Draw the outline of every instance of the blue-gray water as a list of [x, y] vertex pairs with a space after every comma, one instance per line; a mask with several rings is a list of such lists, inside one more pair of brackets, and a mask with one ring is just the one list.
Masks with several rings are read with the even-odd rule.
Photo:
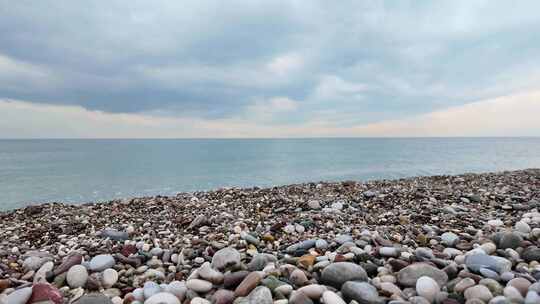
[[162, 194], [166, 195], [178, 192], [210, 189], [228, 186], [268, 186], [311, 181], [332, 180], [394, 178], [421, 175], [452, 174], [507, 170], [540, 167], [540, 138], [437, 138], [407, 139], [272, 139], [250, 140], [32, 140], [0, 140], [0, 209], [11, 209], [39, 202], [56, 201], [75, 203], [126, 197]]

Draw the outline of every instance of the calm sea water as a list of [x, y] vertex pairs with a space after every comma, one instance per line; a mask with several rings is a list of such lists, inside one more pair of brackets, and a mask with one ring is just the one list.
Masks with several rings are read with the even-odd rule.
[[0, 140], [0, 209], [10, 209], [40, 202], [53, 201], [76, 203], [116, 198], [162, 194], [169, 195], [178, 192], [210, 189], [227, 186], [268, 186], [311, 181], [330, 180], [397, 178], [411, 176], [493, 171], [540, 167], [540, 138], [424, 138], [420, 139], [311, 139], [195, 140]]

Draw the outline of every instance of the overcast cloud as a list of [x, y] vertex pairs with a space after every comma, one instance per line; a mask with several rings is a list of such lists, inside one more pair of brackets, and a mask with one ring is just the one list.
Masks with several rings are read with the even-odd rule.
[[[210, 137], [404, 135], [540, 135], [540, 123], [519, 127], [520, 116], [511, 109], [520, 109], [521, 113], [536, 109], [540, 79], [540, 1], [337, 1], [44, 1], [0, 0], [0, 116], [0, 137], [101, 137], [102, 126], [92, 126], [92, 120], [76, 119], [77, 115], [100, 115], [107, 118], [110, 133], [125, 137]], [[435, 122], [425, 118], [451, 119], [439, 113], [460, 113], [461, 117], [483, 117], [488, 120], [504, 110], [508, 121], [517, 126], [509, 133], [494, 125], [478, 124], [475, 129], [459, 128], [460, 132], [421, 132]], [[35, 121], [28, 126], [28, 119], [7, 116], [19, 113], [22, 105], [34, 111]], [[61, 132], [50, 113], [57, 113], [67, 129], [87, 132]], [[147, 134], [134, 127], [138, 122], [154, 124], [155, 130]], [[408, 132], [381, 132], [390, 125], [395, 126], [406, 123]], [[473, 104], [494, 105], [501, 109], [490, 112]]]

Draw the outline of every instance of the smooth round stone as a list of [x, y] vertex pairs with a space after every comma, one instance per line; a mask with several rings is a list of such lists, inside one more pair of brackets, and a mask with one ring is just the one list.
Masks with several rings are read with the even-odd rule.
[[100, 272], [115, 265], [115, 260], [113, 256], [109, 254], [102, 254], [96, 256], [92, 258], [89, 264], [90, 271], [91, 270], [96, 272]]
[[515, 229], [520, 232], [526, 234], [530, 233], [531, 231], [531, 227], [526, 223], [522, 221], [518, 221], [515, 225]]
[[12, 304], [26, 304], [30, 298], [32, 294], [32, 287], [25, 287], [27, 288], [22, 288], [14, 291], [5, 298], [4, 302], [7, 304], [7, 303]]
[[128, 232], [121, 231], [115, 230], [117, 229], [105, 228], [101, 233], [101, 237], [106, 238], [117, 241], [123, 241], [129, 239], [129, 235]]
[[301, 286], [305, 285], [308, 281], [308, 279], [306, 275], [303, 271], [299, 269], [295, 269], [291, 274], [289, 278], [289, 281], [296, 286]]
[[469, 256], [465, 259], [465, 263], [468, 269], [475, 272], [479, 272], [481, 268], [485, 268], [498, 272], [496, 273], [501, 273], [506, 272], [511, 270], [512, 264], [510, 261], [504, 258], [496, 256], [491, 256], [484, 254], [474, 254]]
[[107, 268], [109, 269], [104, 270], [102, 274], [102, 283], [105, 288], [109, 288], [113, 286], [118, 280], [119, 276], [117, 271], [111, 268]]
[[191, 279], [186, 282], [186, 287], [196, 292], [201, 293], [205, 293], [213, 289], [213, 284], [210, 282], [204, 280], [198, 279]]
[[90, 294], [84, 295], [78, 300], [74, 303], [77, 304], [115, 304], [106, 296], [101, 294], [93, 293], [95, 294]]
[[233, 303], [234, 299], [235, 299], [234, 292], [230, 290], [224, 289], [218, 289], [212, 296], [212, 303], [217, 304], [228, 304]]
[[248, 271], [239, 271], [235, 272], [229, 272], [225, 273], [224, 278], [223, 286], [228, 289], [233, 289], [237, 287], [249, 273]]
[[199, 297], [197, 297], [193, 298], [190, 302], [190, 304], [211, 304], [211, 302], [203, 298]]
[[399, 249], [394, 247], [383, 247], [379, 248], [379, 254], [384, 257], [399, 257], [400, 253]]
[[513, 232], [507, 232], [502, 234], [498, 243], [498, 248], [503, 249], [512, 248], [510, 249], [515, 249], [520, 246], [521, 242], [523, 241], [522, 237], [518, 234]]
[[471, 278], [463, 278], [454, 286], [453, 290], [457, 293], [463, 293], [466, 289], [476, 285], [476, 282]]
[[502, 296], [497, 296], [493, 298], [489, 301], [489, 304], [512, 304], [506, 297]]
[[239, 266], [241, 257], [239, 252], [235, 249], [231, 247], [227, 247], [217, 251], [213, 256], [211, 266], [219, 270], [222, 270], [228, 267]]
[[346, 303], [339, 295], [332, 291], [326, 290], [322, 295], [323, 302], [326, 304], [346, 304]]
[[503, 286], [497, 281], [493, 279], [487, 278], [483, 278], [485, 279], [480, 280], [479, 284], [482, 285], [486, 286], [492, 293], [494, 295], [499, 295], [503, 293]]
[[526, 295], [529, 288], [532, 283], [526, 279], [524, 278], [514, 278], [507, 283], [507, 286], [512, 286], [516, 288], [521, 294], [523, 296], [525, 296]]
[[28, 303], [36, 303], [45, 301], [49, 301], [55, 304], [61, 304], [64, 302], [62, 293], [58, 289], [52, 285], [48, 283], [39, 283], [33, 285], [32, 290], [32, 295], [28, 301]]
[[311, 284], [300, 288], [298, 290], [306, 295], [310, 298], [314, 300], [316, 300], [320, 299], [322, 295], [327, 289], [325, 286], [317, 284]]
[[288, 284], [283, 284], [285, 285], [281, 285], [275, 288], [275, 292], [278, 292], [286, 296], [290, 295], [292, 293], [293, 289], [293, 287], [292, 286]]
[[418, 295], [423, 297], [427, 299], [430, 303], [434, 301], [435, 297], [440, 290], [440, 286], [438, 285], [436, 281], [429, 277], [425, 276], [423, 276], [418, 279], [416, 283], [416, 291]]
[[479, 299], [487, 303], [488, 302], [493, 298], [493, 296], [491, 292], [486, 286], [480, 285], [476, 285], [465, 290], [464, 295], [467, 300], [474, 299]]
[[328, 247], [328, 242], [326, 240], [322, 239], [318, 239], [317, 241], [316, 239], [315, 247], [318, 249], [322, 250], [326, 250]]
[[161, 287], [156, 283], [152, 281], [148, 281], [144, 283], [143, 290], [144, 298], [148, 299], [149, 298], [155, 294], [161, 292]]
[[248, 269], [251, 271], [259, 271], [263, 270], [265, 266], [269, 263], [273, 262], [277, 262], [277, 258], [273, 255], [264, 253], [259, 253], [254, 255], [252, 259], [248, 265]]
[[167, 287], [167, 291], [171, 293], [177, 297], [182, 301], [183, 301], [186, 294], [187, 288], [185, 282], [176, 281], [172, 281], [174, 282], [169, 283]]
[[308, 200], [308, 206], [310, 209], [314, 209], [314, 210], [322, 208], [321, 207], [321, 206], [319, 202], [319, 201], [314, 200], [310, 200], [309, 202]]
[[258, 286], [253, 290], [249, 293], [248, 300], [248, 304], [271, 304], [273, 303], [272, 294], [269, 288], [268, 288], [264, 286]]
[[27, 270], [38, 270], [41, 266], [43, 263], [43, 259], [39, 257], [35, 256], [30, 256], [23, 261], [23, 268]]
[[236, 297], [244, 297], [246, 296], [261, 282], [262, 278], [261, 274], [257, 272], [251, 272], [250, 274], [246, 276], [242, 282], [238, 285], [234, 292]]
[[487, 221], [487, 225], [491, 226], [492, 227], [499, 227], [504, 225], [504, 222], [502, 220], [498, 219], [493, 219], [495, 220], [491, 220]]
[[540, 303], [540, 295], [534, 291], [531, 290], [530, 292], [529, 290], [525, 298], [524, 304], [536, 304]]
[[512, 286], [506, 286], [504, 289], [503, 294], [505, 297], [509, 299], [517, 302], [521, 302], [523, 301], [523, 297], [518, 289]]
[[489, 255], [493, 254], [497, 250], [497, 246], [492, 242], [487, 242], [483, 244], [478, 248], [481, 248], [485, 253]]
[[352, 236], [343, 234], [342, 235], [338, 235], [335, 239], [336, 242], [340, 245], [342, 245], [348, 242], [352, 242], [353, 240]]
[[345, 298], [356, 301], [360, 303], [367, 304], [376, 304], [383, 303], [382, 299], [379, 296], [377, 289], [372, 285], [368, 283], [364, 282], [352, 281], [348, 281], [343, 284], [341, 291]]
[[51, 261], [50, 261], [43, 264], [34, 275], [33, 283], [47, 282], [47, 274], [51, 272], [53, 272], [52, 271], [54, 267], [54, 263]]
[[430, 302], [426, 299], [420, 296], [414, 296], [409, 298], [409, 302], [405, 302], [407, 303], [414, 304], [430, 304]]
[[211, 267], [209, 262], [205, 262], [197, 271], [198, 276], [203, 279], [213, 283], [214, 284], [219, 285], [223, 283], [224, 277], [223, 273], [220, 272], [212, 268]]
[[340, 289], [343, 284], [348, 281], [366, 281], [368, 277], [366, 272], [362, 266], [352, 263], [348, 262], [339, 262], [337, 263], [333, 263], [324, 268], [321, 274], [321, 280], [323, 284], [329, 285], [334, 287]]
[[155, 294], [149, 298], [143, 303], [145, 304], [181, 304], [180, 300], [174, 295], [170, 293], [162, 292], [158, 292], [160, 293]]
[[452, 232], [445, 232], [441, 236], [440, 235], [442, 244], [448, 247], [452, 247], [456, 245], [459, 240], [459, 236]]
[[523, 251], [522, 256], [522, 257], [525, 261], [529, 263], [533, 261], [540, 261], [540, 248], [539, 248], [535, 246], [531, 246], [529, 247]]
[[487, 278], [490, 278], [495, 280], [499, 280], [500, 278], [499, 274], [496, 272], [492, 270], [485, 268], [481, 268], [479, 271], [479, 273], [483, 276]]
[[502, 281], [507, 282], [513, 279], [516, 276], [511, 272], [505, 272], [501, 274], [500, 277]]
[[297, 291], [294, 291], [291, 295], [289, 299], [289, 304], [313, 304], [313, 301], [306, 295], [301, 292]]
[[397, 275], [397, 281], [402, 285], [408, 287], [415, 287], [417, 281], [420, 277], [425, 276], [429, 277], [436, 281], [439, 286], [444, 286], [448, 280], [448, 275], [443, 271], [428, 264], [424, 263], [415, 263], [404, 268], [399, 271]]
[[88, 277], [88, 273], [86, 267], [85, 267], [81, 265], [74, 265], [69, 269], [67, 273], [66, 280], [68, 284], [71, 288], [77, 288], [82, 287], [86, 284]]
[[143, 288], [136, 288], [132, 293], [133, 296], [136, 301], [144, 301], [144, 297], [145, 299]]

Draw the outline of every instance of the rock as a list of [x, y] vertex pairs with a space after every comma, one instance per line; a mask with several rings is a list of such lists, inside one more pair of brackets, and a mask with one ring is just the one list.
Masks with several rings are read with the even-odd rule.
[[326, 240], [322, 239], [318, 239], [317, 241], [316, 239], [315, 247], [320, 250], [326, 250], [328, 247], [328, 242]]
[[524, 250], [522, 254], [522, 258], [527, 262], [529, 263], [533, 261], [540, 261], [540, 248], [539, 248], [535, 246], [530, 246]]
[[196, 292], [200, 293], [204, 293], [208, 292], [213, 289], [213, 284], [210, 282], [204, 280], [198, 279], [191, 279], [186, 282], [186, 287]]
[[526, 296], [527, 292], [529, 288], [532, 283], [526, 279], [524, 278], [518, 278], [520, 277], [510, 280], [507, 284], [507, 286], [512, 286], [518, 290], [520, 292], [522, 296]]
[[521, 303], [525, 300], [524, 299], [522, 295], [518, 289], [512, 286], [506, 286], [504, 289], [503, 294], [505, 297], [513, 302]]
[[197, 271], [197, 273], [201, 278], [210, 282], [216, 285], [218, 285], [222, 284], [224, 279], [224, 275], [220, 272], [212, 268], [209, 262], [205, 262]]
[[273, 303], [272, 294], [269, 288], [268, 288], [264, 286], [259, 286], [249, 293], [248, 299], [248, 303], [251, 304], [271, 304]]
[[273, 262], [277, 262], [277, 258], [274, 255], [270, 254], [263, 253], [259, 253], [254, 255], [252, 259], [248, 265], [248, 269], [251, 271], [260, 271], [269, 263]]
[[174, 282], [169, 283], [167, 287], [166, 291], [174, 295], [181, 301], [183, 301], [185, 297], [187, 290], [187, 288], [185, 282], [176, 281], [172, 281]]
[[248, 271], [239, 271], [235, 272], [229, 272], [225, 273], [224, 278], [223, 287], [229, 289], [233, 289], [237, 287], [249, 273]]
[[103, 230], [100, 235], [104, 238], [108, 238], [112, 240], [119, 241], [123, 241], [129, 239], [129, 234], [126, 232], [119, 231], [115, 229], [107, 228]]
[[246, 296], [261, 282], [262, 278], [261, 274], [257, 272], [252, 272], [246, 276], [240, 284], [239, 284], [234, 293], [236, 297], [244, 297]]
[[44, 261], [41, 257], [35, 256], [30, 256], [23, 261], [23, 268], [28, 271], [31, 270], [37, 270], [40, 268]]
[[476, 285], [465, 290], [464, 293], [464, 297], [468, 300], [475, 299], [479, 299], [485, 302], [486, 303], [490, 301], [493, 297], [492, 293], [491, 292], [486, 286], [480, 285]]
[[316, 243], [316, 240], [312, 239], [308, 240], [306, 240], [292, 245], [286, 248], [286, 252], [289, 253], [293, 254], [298, 251], [303, 253], [311, 248], [315, 247]]
[[379, 254], [384, 257], [399, 257], [400, 252], [398, 248], [392, 247], [380, 247], [379, 250]]
[[156, 283], [152, 281], [147, 281], [146, 283], [145, 281], [143, 288], [143, 292], [144, 298], [148, 299], [149, 298], [154, 295], [162, 291], [160, 286]]
[[36, 283], [47, 282], [47, 277], [49, 273], [51, 273], [54, 267], [54, 262], [50, 261], [43, 264], [34, 275], [34, 277], [33, 282]]
[[180, 300], [174, 295], [170, 293], [162, 292], [155, 294], [149, 298], [143, 303], [145, 304], [181, 304]]
[[75, 302], [75, 304], [114, 304], [107, 296], [100, 294], [86, 294], [88, 295], [83, 295], [80, 299]]
[[322, 295], [327, 289], [324, 285], [315, 284], [312, 284], [305, 286], [298, 289], [299, 292], [301, 292], [313, 300], [318, 300], [320, 299]]
[[209, 224], [209, 221], [207, 216], [205, 215], [199, 215], [192, 221], [188, 227], [188, 229], [193, 229]]
[[504, 258], [496, 256], [491, 256], [484, 254], [472, 254], [465, 259], [465, 263], [468, 269], [475, 272], [479, 272], [481, 268], [486, 268], [495, 271], [500, 274], [501, 273], [506, 272], [511, 270], [512, 263]]
[[425, 276], [429, 277], [436, 281], [439, 286], [444, 286], [448, 280], [448, 276], [445, 272], [425, 263], [416, 263], [408, 266], [400, 270], [397, 275], [397, 281], [402, 285], [408, 287], [415, 287], [417, 281], [420, 277]]
[[100, 272], [115, 265], [115, 260], [113, 256], [109, 254], [102, 254], [94, 257], [90, 260], [90, 262], [89, 266], [90, 270], [96, 272]]
[[102, 283], [105, 288], [109, 288], [113, 286], [118, 280], [119, 276], [117, 271], [111, 268], [104, 270], [102, 274]]
[[427, 299], [430, 303], [434, 302], [435, 298], [435, 297], [440, 290], [440, 286], [438, 284], [435, 280], [431, 278], [426, 276], [422, 276], [417, 280], [416, 285], [416, 290], [418, 295], [423, 297]]
[[309, 267], [313, 266], [316, 260], [316, 257], [310, 254], [306, 254], [308, 255], [304, 255], [298, 259], [297, 264], [299, 266], [305, 269], [309, 269]]
[[332, 291], [325, 291], [322, 296], [323, 302], [326, 304], [347, 304], [345, 301], [334, 292]]
[[328, 266], [324, 268], [321, 274], [321, 282], [334, 287], [340, 289], [343, 284], [348, 281], [366, 281], [368, 278], [366, 271], [359, 265], [353, 263], [347, 262], [340, 262], [336, 263], [333, 263]]
[[365, 282], [349, 281], [343, 284], [341, 291], [345, 298], [359, 302], [357, 303], [370, 304], [375, 304], [384, 303], [384, 301], [380, 298], [376, 288], [370, 284]]
[[524, 302], [524, 304], [536, 304], [540, 303], [540, 295], [534, 291], [529, 291], [526, 296]]
[[25, 287], [27, 288], [22, 288], [14, 291], [5, 298], [4, 303], [8, 304], [26, 304], [30, 298], [32, 294], [32, 287]]
[[291, 295], [289, 299], [289, 304], [313, 304], [314, 302], [306, 295], [301, 292], [297, 291], [294, 291]]
[[80, 265], [75, 265], [71, 267], [67, 273], [66, 280], [68, 284], [71, 288], [77, 288], [85, 286], [86, 283], [88, 278], [88, 274], [87, 270], [84, 266]]
[[303, 271], [299, 269], [295, 269], [291, 274], [289, 278], [289, 281], [296, 286], [304, 286], [308, 281], [308, 279], [306, 275]]
[[240, 254], [237, 250], [231, 247], [227, 247], [222, 249], [221, 249], [214, 254], [212, 261], [211, 266], [219, 270], [222, 270], [229, 267], [234, 267], [240, 264], [240, 258], [241, 260]]
[[462, 294], [466, 289], [476, 285], [476, 282], [471, 278], [462, 278], [454, 287], [454, 292]]
[[343, 245], [343, 244], [348, 242], [352, 242], [353, 240], [352, 236], [343, 234], [342, 235], [338, 235], [335, 239], [335, 240], [339, 245]]
[[531, 228], [526, 222], [522, 221], [518, 221], [515, 225], [515, 229], [520, 232], [524, 234], [527, 234], [531, 232]]
[[450, 232], [446, 232], [441, 235], [441, 240], [442, 244], [448, 247], [454, 247], [457, 243], [459, 240], [459, 236], [454, 233]]
[[218, 289], [212, 296], [212, 300], [211, 302], [215, 304], [231, 304], [233, 303], [235, 298], [234, 293], [234, 292], [229, 290], [223, 289]]
[[308, 203], [308, 207], [311, 209], [316, 210], [321, 208], [321, 206], [319, 202], [319, 201], [314, 200], [310, 200]]
[[32, 288], [32, 295], [28, 301], [28, 303], [36, 303], [45, 301], [49, 301], [55, 304], [61, 304], [64, 302], [62, 293], [55, 287], [50, 284], [46, 283], [37, 283]]
[[512, 248], [510, 249], [515, 249], [520, 246], [521, 242], [523, 241], [522, 237], [518, 234], [514, 232], [506, 232], [501, 235], [499, 240], [497, 244], [498, 244], [498, 248], [503, 249]]
[[80, 253], [76, 252], [74, 252], [66, 257], [60, 265], [54, 269], [53, 274], [54, 272], [54, 276], [58, 276], [58, 275], [68, 271], [72, 266], [77, 265], [82, 263], [83, 257]]

